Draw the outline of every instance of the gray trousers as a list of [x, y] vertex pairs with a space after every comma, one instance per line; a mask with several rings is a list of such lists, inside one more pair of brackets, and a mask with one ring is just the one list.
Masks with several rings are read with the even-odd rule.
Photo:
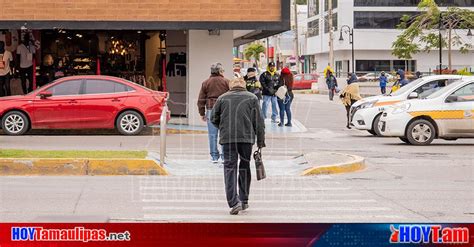
[[[226, 196], [229, 207], [233, 207], [240, 202], [244, 203], [248, 203], [249, 193], [251, 181], [250, 160], [251, 160], [252, 148], [253, 144], [247, 143], [232, 143], [223, 145], [224, 161], [224, 170], [225, 186]], [[238, 164], [239, 157], [240, 155], [240, 164]]]

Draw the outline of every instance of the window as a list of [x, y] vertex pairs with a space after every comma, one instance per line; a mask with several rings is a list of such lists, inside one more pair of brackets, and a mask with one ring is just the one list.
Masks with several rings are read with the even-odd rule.
[[308, 37], [312, 37], [320, 35], [319, 34], [319, 18], [308, 23]]
[[437, 80], [428, 82], [424, 84], [418, 88], [413, 91], [416, 92], [417, 92], [419, 98], [425, 98], [439, 90], [444, 87], [448, 85], [448, 79], [444, 79], [440, 80]]
[[71, 81], [66, 81], [51, 87], [47, 89], [46, 90], [52, 93], [52, 96], [56, 96], [75, 95], [79, 95], [81, 90], [82, 80], [69, 80]]
[[393, 63], [393, 70], [397, 71], [395, 70], [401, 69], [407, 71], [416, 71], [416, 60], [394, 60]]
[[[338, 22], [337, 13], [334, 13], [333, 16], [333, 26], [334, 30], [337, 30], [338, 28]], [[325, 33], [328, 33], [329, 31], [329, 27], [328, 16], [325, 20]]]
[[[371, 6], [375, 7], [380, 6], [409, 6], [414, 7], [418, 5], [420, 1], [418, 0], [355, 0], [354, 2], [354, 6]], [[474, 0], [436, 0], [436, 3], [440, 6], [449, 6], [466, 7], [470, 7], [474, 6]]]
[[308, 3], [308, 18], [315, 16], [319, 14], [319, 0], [309, 0]]
[[304, 75], [304, 80], [313, 80], [313, 76], [311, 75]]
[[302, 76], [295, 76], [294, 79], [294, 81], [301, 81], [302, 80]]
[[377, 11], [354, 11], [354, 21], [356, 29], [395, 29], [399, 25], [401, 21], [400, 19], [405, 15], [414, 15], [419, 12], [399, 12]]
[[[334, 9], [338, 7], [338, 1], [336, 0], [332, 0], [332, 9]], [[324, 0], [325, 2], [325, 11], [328, 11], [329, 7], [329, 3], [328, 0]]]
[[84, 94], [98, 94], [115, 93], [126, 92], [134, 90], [128, 86], [124, 84], [106, 80], [87, 80], [85, 85]]
[[356, 60], [356, 71], [362, 72], [385, 71], [391, 71], [390, 66], [390, 60]]
[[456, 102], [474, 101], [474, 83], [470, 83], [470, 84], [464, 86], [453, 93], [452, 96], [456, 96]]

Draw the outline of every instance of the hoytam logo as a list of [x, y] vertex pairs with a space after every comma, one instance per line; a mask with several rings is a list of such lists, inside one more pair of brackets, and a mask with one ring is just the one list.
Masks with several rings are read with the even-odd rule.
[[390, 239], [390, 243], [423, 243], [446, 244], [452, 244], [469, 243], [469, 228], [465, 227], [459, 227], [455, 228], [451, 227], [443, 227], [440, 225], [399, 225], [397, 229], [394, 225], [390, 225], [391, 235]]
[[130, 241], [131, 234], [127, 231], [119, 233], [108, 232], [104, 229], [87, 229], [83, 227], [76, 227], [73, 229], [45, 229], [41, 227], [11, 227], [11, 240], [14, 241], [79, 241], [83, 242], [98, 241]]

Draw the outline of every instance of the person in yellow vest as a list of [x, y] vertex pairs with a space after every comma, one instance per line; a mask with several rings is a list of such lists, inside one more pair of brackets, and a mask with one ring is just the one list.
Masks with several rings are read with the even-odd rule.
[[347, 115], [347, 123], [346, 127], [350, 130], [350, 109], [353, 104], [357, 101], [361, 99], [359, 85], [357, 82], [357, 78], [355, 74], [354, 73], [350, 73], [349, 75], [349, 79], [347, 81], [347, 85], [345, 89], [340, 93], [340, 97], [342, 102], [346, 109]]

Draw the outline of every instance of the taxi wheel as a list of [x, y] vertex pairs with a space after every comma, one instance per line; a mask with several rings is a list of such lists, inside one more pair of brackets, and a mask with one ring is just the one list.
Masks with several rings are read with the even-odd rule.
[[372, 130], [367, 130], [369, 133], [375, 136], [377, 136], [377, 134]]
[[419, 119], [414, 121], [408, 126], [406, 134], [406, 137], [411, 145], [429, 145], [434, 139], [436, 135], [436, 130], [432, 123], [430, 121], [423, 119]]
[[375, 134], [375, 136], [380, 137], [382, 136], [381, 129], [380, 131], [379, 125], [380, 119], [382, 115], [383, 114], [380, 114], [375, 117], [372, 127], [372, 130]]

